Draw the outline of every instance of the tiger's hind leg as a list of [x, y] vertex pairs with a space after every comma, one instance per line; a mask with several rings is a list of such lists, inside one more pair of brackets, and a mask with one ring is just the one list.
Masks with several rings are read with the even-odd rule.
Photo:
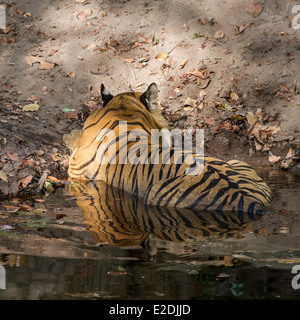
[[82, 130], [78, 130], [76, 129], [70, 132], [72, 133], [69, 134], [65, 134], [63, 137], [64, 142], [69, 149], [70, 149], [71, 153], [74, 151], [82, 134]]
[[253, 190], [258, 191], [253, 193], [261, 203], [266, 207], [268, 207], [274, 199], [274, 196], [272, 191], [270, 188], [257, 173], [251, 166], [244, 162], [236, 160], [231, 160], [227, 162], [231, 166], [238, 172], [240, 173], [240, 176], [248, 181], [248, 185], [252, 185]]

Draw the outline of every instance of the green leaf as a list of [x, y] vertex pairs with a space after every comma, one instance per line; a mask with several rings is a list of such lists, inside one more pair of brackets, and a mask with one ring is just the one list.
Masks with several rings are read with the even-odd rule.
[[70, 111], [76, 112], [75, 111], [77, 110], [73, 109], [72, 109], [64, 107], [63, 106], [62, 110], [65, 114], [66, 113]]

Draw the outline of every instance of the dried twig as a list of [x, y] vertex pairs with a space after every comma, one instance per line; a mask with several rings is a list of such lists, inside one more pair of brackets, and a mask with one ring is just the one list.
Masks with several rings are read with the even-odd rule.
[[125, 60], [126, 63], [130, 68], [133, 75], [135, 82], [137, 80], [136, 77], [133, 67], [129, 64], [131, 63], [129, 63], [126, 61]]

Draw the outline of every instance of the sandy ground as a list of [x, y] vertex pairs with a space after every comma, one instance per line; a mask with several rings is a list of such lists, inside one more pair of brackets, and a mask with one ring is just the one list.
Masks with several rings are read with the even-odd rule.
[[300, 102], [300, 29], [293, 28], [292, 23], [295, 14], [291, 10], [299, 1], [279, 0], [252, 1], [244, 0], [215, 1], [211, 0], [166, 0], [154, 1], [146, 0], [102, 1], [86, 0], [8, 1], [4, 3], [7, 26], [0, 33], [0, 193], [5, 196], [32, 190], [44, 172], [59, 179], [65, 179], [68, 162], [68, 151], [63, 142], [62, 135], [76, 128], [81, 128], [88, 114], [103, 105], [98, 91], [102, 82], [113, 95], [127, 90], [144, 91], [151, 82], [156, 82], [160, 89], [161, 109], [172, 127], [184, 129], [189, 128], [205, 130], [205, 153], [227, 160], [231, 158], [245, 160], [254, 166], [279, 167], [285, 164], [284, 159], [290, 160], [285, 167], [294, 167], [300, 144], [299, 128]]

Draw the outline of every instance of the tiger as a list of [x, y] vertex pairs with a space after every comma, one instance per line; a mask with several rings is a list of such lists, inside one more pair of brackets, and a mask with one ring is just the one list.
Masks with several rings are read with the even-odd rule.
[[[226, 161], [199, 153], [192, 152], [186, 153], [173, 143], [168, 123], [162, 114], [158, 97], [158, 86], [152, 82], [144, 92], [124, 92], [114, 96], [101, 84], [101, 95], [103, 102], [103, 107], [97, 110], [86, 119], [82, 131], [75, 130], [64, 136], [64, 140], [71, 152], [68, 171], [69, 179], [102, 181], [111, 186], [121, 189], [135, 197], [142, 198], [145, 205], [149, 205], [210, 211], [237, 212], [248, 212], [252, 214], [266, 214], [269, 206], [273, 199], [272, 191], [251, 166], [239, 160]], [[159, 140], [154, 143], [156, 155], [159, 159], [158, 163], [149, 160], [152, 156], [152, 133], [155, 129], [160, 133]], [[140, 133], [139, 140], [133, 133]]]
[[211, 211], [209, 215], [204, 211], [192, 209], [145, 205], [142, 198], [137, 197], [133, 197], [122, 189], [115, 188], [102, 181], [85, 181], [73, 180], [73, 182], [65, 192], [70, 193], [76, 199], [77, 205], [81, 211], [84, 222], [88, 231], [96, 242], [104, 245], [122, 247], [143, 247], [148, 261], [154, 261], [157, 251], [157, 241], [160, 240], [176, 242], [183, 242], [191, 240], [204, 241], [215, 239], [227, 240], [225, 239], [239, 238], [250, 229], [254, 222], [261, 218], [261, 215], [255, 215], [248, 213], [225, 213], [218, 211]]

